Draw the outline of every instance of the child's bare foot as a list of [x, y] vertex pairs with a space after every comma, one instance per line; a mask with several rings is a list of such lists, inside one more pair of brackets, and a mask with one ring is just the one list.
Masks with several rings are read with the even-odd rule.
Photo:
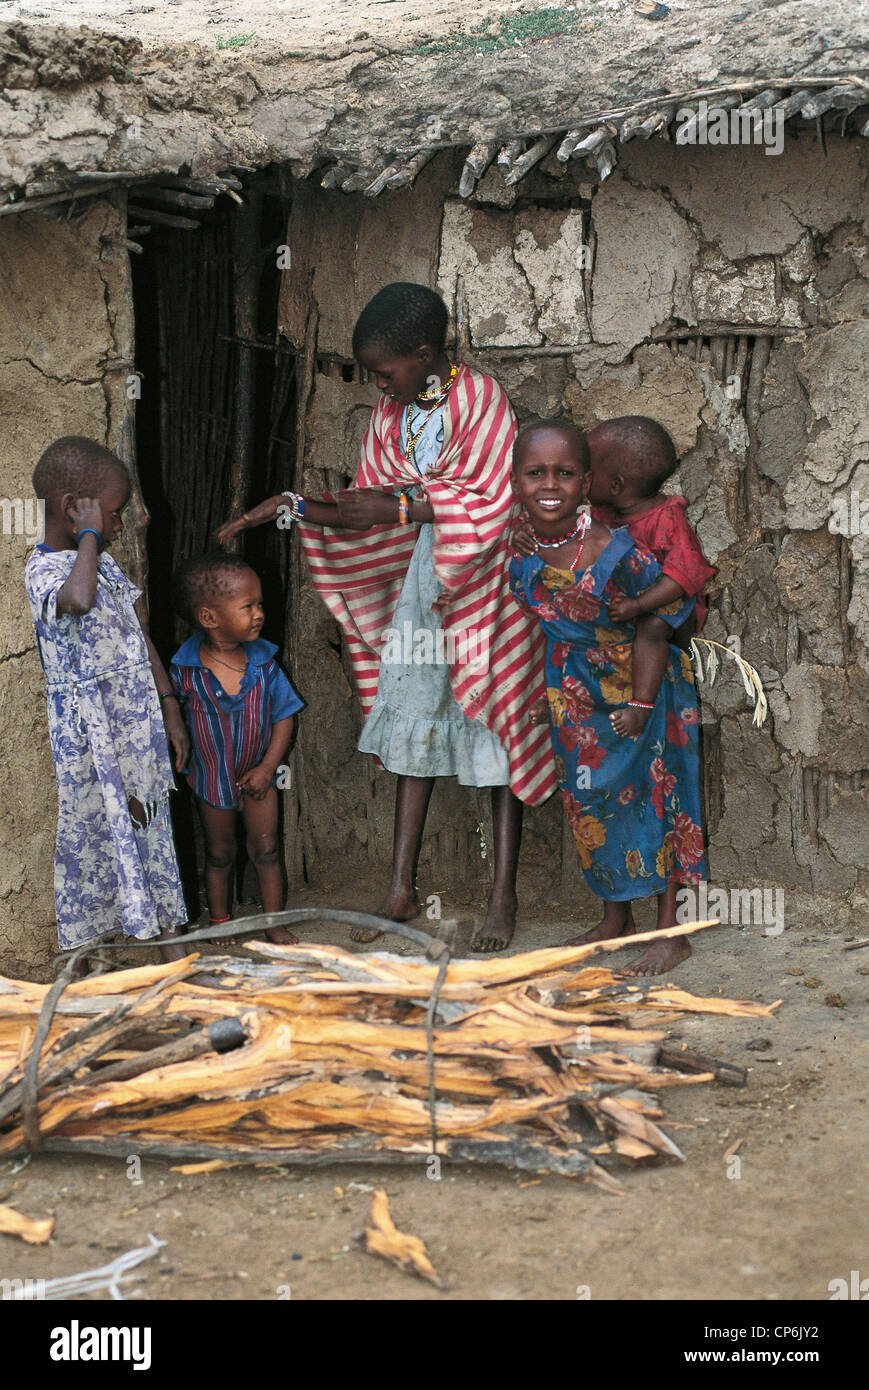
[[510, 943], [515, 930], [518, 904], [515, 892], [496, 896], [494, 891], [489, 901], [486, 919], [473, 938], [470, 950], [475, 953], [491, 953], [505, 949]]
[[642, 955], [617, 973], [625, 976], [644, 977], [665, 973], [691, 955], [691, 947], [683, 937], [673, 937], [650, 943]]
[[652, 711], [627, 706], [617, 710], [610, 714], [610, 721], [615, 731], [622, 736], [632, 738], [638, 737], [645, 727], [648, 721]]
[[534, 726], [539, 726], [548, 722], [548, 716], [549, 706], [547, 697], [542, 697], [531, 706], [528, 714], [529, 722]]
[[275, 944], [295, 945], [298, 944], [298, 938], [282, 926], [277, 926], [266, 931], [265, 935], [268, 940]]
[[[399, 922], [411, 921], [420, 912], [420, 904], [414, 886], [408, 889], [391, 887], [374, 914], [392, 921]], [[350, 930], [350, 940], [365, 944], [370, 943], [383, 934], [379, 930], [360, 927], [355, 927]]]
[[183, 943], [183, 938], [179, 932], [167, 929], [154, 939], [154, 944], [158, 946], [161, 957], [166, 962], [183, 960], [188, 953], [186, 947]]
[[604, 940], [611, 940], [623, 936], [634, 934], [637, 930], [631, 914], [623, 925], [604, 918], [599, 924], [569, 940], [564, 945], [571, 946], [581, 946]]

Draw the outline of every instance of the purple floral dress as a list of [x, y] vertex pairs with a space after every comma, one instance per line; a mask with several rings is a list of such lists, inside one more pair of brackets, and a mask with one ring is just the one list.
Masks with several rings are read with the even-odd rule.
[[[56, 913], [60, 948], [67, 950], [114, 931], [145, 940], [188, 920], [172, 836], [168, 793], [174, 782], [161, 711], [144, 636], [133, 606], [140, 593], [107, 553], [99, 556], [97, 591], [92, 609], [85, 615], [56, 614], [57, 595], [72, 568], [77, 552], [38, 547], [27, 561], [25, 583], [46, 681], [49, 730], [58, 786], [58, 825], [55, 866]], [[132, 796], [146, 809], [147, 824], [137, 828], [127, 806]]]

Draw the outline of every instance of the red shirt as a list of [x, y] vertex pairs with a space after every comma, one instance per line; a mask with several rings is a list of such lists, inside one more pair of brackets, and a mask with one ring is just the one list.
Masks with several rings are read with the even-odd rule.
[[626, 519], [607, 507], [591, 506], [592, 518], [612, 528], [626, 526], [635, 542], [651, 552], [661, 565], [663, 575], [673, 580], [684, 590], [687, 596], [696, 598], [697, 631], [702, 627], [708, 609], [704, 593], [706, 585], [716, 574], [716, 570], [707, 563], [698, 538], [686, 517], [687, 499], [678, 495], [669, 495], [644, 513]]

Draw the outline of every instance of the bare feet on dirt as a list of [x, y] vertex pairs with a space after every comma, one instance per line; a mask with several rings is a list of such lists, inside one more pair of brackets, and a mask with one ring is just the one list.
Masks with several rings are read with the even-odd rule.
[[470, 951], [477, 953], [491, 953], [505, 949], [510, 943], [515, 930], [518, 904], [515, 893], [490, 897], [486, 919], [472, 940]]
[[665, 973], [686, 959], [691, 955], [691, 948], [687, 941], [679, 936], [650, 943], [641, 956], [617, 973], [621, 975], [635, 977], [647, 977]]
[[[376, 910], [375, 915], [397, 922], [409, 922], [420, 912], [420, 905], [415, 888], [391, 888]], [[375, 929], [355, 927], [350, 930], [350, 939], [356, 942], [366, 944], [375, 940], [384, 933]]]

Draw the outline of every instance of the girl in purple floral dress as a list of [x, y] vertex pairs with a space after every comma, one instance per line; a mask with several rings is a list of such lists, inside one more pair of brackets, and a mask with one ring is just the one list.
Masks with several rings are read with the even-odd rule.
[[155, 941], [165, 959], [178, 959], [185, 953], [174, 927], [188, 920], [172, 837], [168, 792], [174, 784], [166, 738], [172, 743], [177, 769], [186, 764], [190, 742], [168, 677], [133, 608], [140, 592], [105, 551], [121, 530], [121, 511], [131, 495], [128, 474], [118, 459], [95, 441], [67, 436], [53, 443], [40, 458], [33, 478], [35, 493], [45, 501], [45, 538], [27, 561], [25, 583], [46, 681], [50, 737], [58, 784], [58, 825], [55, 866], [55, 894], [59, 945], [65, 951], [112, 932]]
[[[698, 710], [690, 658], [643, 617], [633, 621], [615, 620], [608, 608], [619, 597], [635, 598], [658, 580], [662, 569], [651, 553], [636, 546], [626, 527], [612, 531], [577, 510], [587, 494], [587, 447], [578, 430], [560, 422], [540, 422], [522, 429], [514, 447], [513, 487], [532, 523], [539, 553], [510, 561], [511, 592], [520, 604], [538, 616], [547, 639], [546, 676], [549, 717], [557, 774], [586, 884], [604, 904], [603, 920], [579, 939], [580, 943], [632, 934], [631, 900], [657, 895], [659, 929], [675, 925], [677, 885], [699, 883], [706, 875], [700, 816]], [[685, 938], [660, 938], [622, 973], [637, 975], [660, 974], [691, 953]], [[635, 710], [646, 720], [632, 736], [622, 731], [621, 712]]]

